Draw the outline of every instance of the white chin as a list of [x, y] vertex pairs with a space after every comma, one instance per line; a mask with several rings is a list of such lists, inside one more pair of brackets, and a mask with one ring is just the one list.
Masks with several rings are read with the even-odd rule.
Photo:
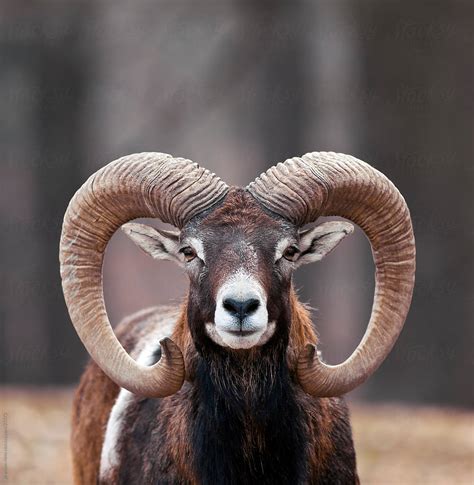
[[221, 346], [236, 349], [249, 349], [256, 346], [264, 345], [272, 336], [275, 330], [275, 322], [270, 322], [265, 328], [246, 335], [239, 335], [219, 328], [213, 323], [206, 323], [206, 330], [209, 337], [216, 343]]

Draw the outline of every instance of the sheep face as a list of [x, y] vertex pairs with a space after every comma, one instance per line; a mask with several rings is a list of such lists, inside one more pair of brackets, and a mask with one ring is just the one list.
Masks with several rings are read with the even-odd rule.
[[124, 230], [139, 246], [156, 259], [171, 259], [183, 266], [190, 279], [188, 303], [188, 320], [192, 336], [198, 348], [208, 345], [216, 345], [230, 349], [248, 349], [264, 345], [273, 339], [287, 341], [291, 319], [289, 299], [293, 271], [302, 264], [320, 260], [338, 244], [346, 235], [352, 232], [352, 225], [345, 222], [330, 222], [308, 230], [301, 230], [289, 222], [264, 210], [246, 190], [233, 188], [218, 206], [190, 221], [180, 233], [161, 231], [139, 224], [131, 223], [124, 226]]

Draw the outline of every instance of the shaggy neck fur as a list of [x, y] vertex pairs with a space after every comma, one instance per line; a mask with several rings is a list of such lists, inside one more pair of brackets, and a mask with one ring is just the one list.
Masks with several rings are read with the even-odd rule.
[[194, 356], [193, 363], [192, 402], [199, 403], [193, 411], [190, 433], [192, 447], [196, 451], [194, 467], [201, 483], [257, 483], [261, 484], [294, 483], [304, 482], [306, 475], [308, 429], [307, 418], [297, 399], [297, 386], [293, 379], [289, 364], [292, 359], [290, 350], [294, 340], [313, 341], [314, 337], [306, 310], [299, 304], [292, 292], [291, 304], [293, 312], [288, 312], [295, 317], [292, 322], [278, 322], [279, 333], [268, 344], [250, 351], [232, 351], [220, 347], [210, 342], [203, 344]]
[[303, 412], [297, 404], [285, 357], [279, 351], [261, 352], [259, 359], [246, 359], [228, 352], [223, 362], [222, 355], [216, 363], [214, 355], [199, 359], [194, 386], [194, 393], [199, 404], [191, 428], [193, 448], [197, 450], [195, 468], [202, 483], [260, 483], [300, 483], [305, 475], [307, 433]]

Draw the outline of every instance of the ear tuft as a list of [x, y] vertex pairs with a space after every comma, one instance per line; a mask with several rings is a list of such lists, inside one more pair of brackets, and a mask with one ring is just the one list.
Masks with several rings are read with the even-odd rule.
[[181, 260], [178, 255], [179, 245], [179, 232], [175, 232], [156, 229], [150, 226], [143, 224], [131, 222], [123, 225], [121, 228], [126, 235], [141, 249], [155, 259], [166, 259], [176, 261], [181, 264]]
[[148, 229], [148, 226], [142, 224], [130, 222], [121, 226], [121, 230], [128, 236], [133, 239], [133, 234], [141, 231], [142, 230]]
[[300, 232], [300, 245], [301, 253], [297, 261], [298, 266], [305, 264], [322, 260], [328, 254], [348, 235], [352, 233], [354, 229], [353, 225], [344, 221], [329, 221], [310, 229]]

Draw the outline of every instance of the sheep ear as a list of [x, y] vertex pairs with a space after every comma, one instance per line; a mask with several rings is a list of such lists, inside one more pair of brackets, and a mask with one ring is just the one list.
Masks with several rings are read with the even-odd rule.
[[179, 241], [180, 233], [172, 231], [159, 230], [147, 225], [136, 223], [126, 223], [121, 228], [132, 240], [140, 248], [155, 259], [167, 259], [182, 264], [182, 258], [179, 257]]
[[296, 261], [297, 266], [322, 260], [328, 254], [348, 235], [352, 233], [354, 229], [353, 225], [347, 222], [341, 221], [330, 221], [310, 229], [305, 230], [300, 232], [300, 241], [299, 245], [301, 253]]

